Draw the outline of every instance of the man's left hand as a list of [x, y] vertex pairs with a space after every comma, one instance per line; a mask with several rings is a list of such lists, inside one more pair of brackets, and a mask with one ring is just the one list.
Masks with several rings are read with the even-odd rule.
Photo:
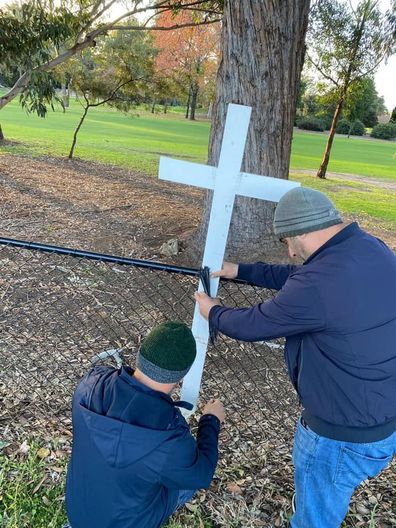
[[203, 292], [195, 292], [194, 296], [199, 306], [199, 309], [202, 316], [206, 319], [208, 319], [211, 308], [216, 305], [221, 305], [220, 300], [216, 298], [212, 298], [207, 295]]

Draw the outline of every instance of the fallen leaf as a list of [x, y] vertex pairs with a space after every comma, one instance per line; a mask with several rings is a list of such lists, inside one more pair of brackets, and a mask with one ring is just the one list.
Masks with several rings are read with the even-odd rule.
[[23, 454], [27, 454], [29, 450], [29, 446], [27, 442], [28, 441], [24, 441], [20, 446], [18, 451]]
[[37, 452], [37, 456], [41, 459], [47, 458], [50, 455], [51, 451], [47, 448], [40, 448]]
[[46, 476], [44, 476], [41, 481], [37, 484], [35, 488], [34, 488], [32, 493], [35, 494], [40, 488], [46, 479]]
[[239, 485], [235, 482], [231, 483], [229, 483], [226, 488], [228, 492], [232, 493], [233, 494], [238, 495], [242, 494], [242, 490]]

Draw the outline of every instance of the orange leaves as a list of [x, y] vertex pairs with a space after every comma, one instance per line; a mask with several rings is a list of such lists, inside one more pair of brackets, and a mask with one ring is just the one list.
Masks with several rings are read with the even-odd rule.
[[[172, 30], [155, 32], [154, 39], [158, 54], [156, 60], [156, 67], [158, 72], [165, 75], [175, 73], [181, 73], [188, 76], [191, 79], [198, 79], [205, 75], [206, 68], [210, 65], [213, 71], [213, 64], [217, 64], [219, 52], [220, 28], [219, 22], [214, 24], [198, 25]], [[160, 14], [157, 20], [157, 26], [164, 27], [176, 25], [194, 24], [195, 20], [190, 11], [182, 11], [175, 15], [167, 11]]]

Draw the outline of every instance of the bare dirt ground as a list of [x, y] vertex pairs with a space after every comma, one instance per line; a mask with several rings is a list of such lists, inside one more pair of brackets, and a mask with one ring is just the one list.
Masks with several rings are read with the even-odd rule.
[[173, 184], [122, 169], [98, 164], [50, 158], [40, 160], [11, 156], [1, 156], [0, 161], [0, 233], [5, 237], [40, 242], [120, 255], [135, 258], [159, 258], [159, 249], [162, 243], [172, 238], [179, 238], [182, 242], [197, 226], [200, 218], [203, 194], [200, 190]]

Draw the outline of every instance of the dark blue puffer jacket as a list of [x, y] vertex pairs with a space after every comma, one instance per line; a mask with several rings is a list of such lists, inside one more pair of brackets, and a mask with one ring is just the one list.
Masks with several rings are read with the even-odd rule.
[[286, 337], [285, 357], [290, 377], [304, 407], [303, 415], [308, 425], [319, 434], [334, 439], [355, 442], [373, 442], [387, 437], [396, 430], [396, 256], [383, 242], [366, 233], [354, 223], [346, 227], [315, 252], [302, 266], [271, 265], [260, 263], [253, 265], [240, 265], [238, 277], [260, 286], [280, 290], [274, 299], [246, 309], [234, 309], [216, 306], [210, 310], [209, 318], [212, 325], [221, 332], [234, 338], [247, 341], [269, 340], [281, 336]]
[[127, 368], [118, 370], [100, 365], [91, 370], [78, 385], [73, 398], [73, 447], [67, 475], [66, 496], [66, 507], [71, 528], [158, 528], [175, 511], [179, 490], [193, 490], [208, 487], [212, 479], [218, 459], [218, 436], [220, 427], [219, 420], [210, 414], [200, 419], [196, 441], [180, 411], [169, 396], [146, 387], [131, 376], [134, 372]]

